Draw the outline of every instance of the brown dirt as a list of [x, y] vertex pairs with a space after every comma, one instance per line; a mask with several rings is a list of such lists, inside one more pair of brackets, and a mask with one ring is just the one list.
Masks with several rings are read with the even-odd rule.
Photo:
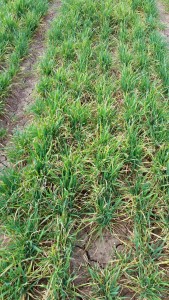
[[[75, 246], [71, 261], [70, 272], [76, 276], [74, 283], [75, 286], [82, 296], [82, 297], [78, 299], [89, 299], [91, 298], [90, 275], [87, 267], [92, 267], [96, 266], [102, 270], [104, 269], [116, 258], [117, 253], [124, 253], [126, 245], [130, 243], [131, 232], [126, 223], [122, 223], [114, 227], [112, 232], [105, 230], [101, 234], [97, 235], [94, 233], [91, 234], [92, 231], [89, 229], [84, 230], [80, 233]], [[135, 299], [133, 293], [126, 289], [120, 293], [122, 296], [126, 296], [126, 299]]]
[[0, 234], [0, 243], [1, 247], [5, 247], [10, 243], [10, 239], [4, 234]]
[[50, 27], [51, 22], [57, 14], [60, 6], [60, 0], [55, 0], [51, 3], [46, 15], [43, 19], [35, 34], [31, 43], [29, 52], [27, 58], [25, 58], [21, 64], [20, 73], [14, 78], [9, 97], [6, 100], [5, 111], [4, 115], [0, 117], [0, 127], [6, 129], [7, 133], [5, 139], [2, 141], [0, 141], [0, 170], [1, 170], [8, 166], [8, 163], [5, 152], [5, 148], [10, 142], [11, 137], [13, 133], [17, 128], [22, 129], [31, 119], [31, 115], [27, 113], [28, 106], [33, 103], [36, 96], [35, 88], [38, 82], [39, 74], [38, 75], [37, 64], [38, 62], [43, 55], [45, 51], [45, 47], [46, 33]]
[[161, 21], [164, 26], [164, 28], [161, 32], [162, 34], [165, 38], [168, 43], [169, 43], [169, 13], [167, 13], [167, 11], [165, 9], [164, 5], [160, 2], [158, 2], [157, 5], [159, 12], [159, 16]]

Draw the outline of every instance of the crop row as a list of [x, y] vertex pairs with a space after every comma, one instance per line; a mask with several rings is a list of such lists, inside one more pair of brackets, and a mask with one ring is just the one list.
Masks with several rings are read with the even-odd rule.
[[12, 82], [13, 77], [16, 75], [19, 69], [21, 59], [27, 54], [30, 38], [35, 30], [42, 16], [47, 11], [48, 5], [48, 0], [16, 0], [12, 1], [0, 0], [0, 60], [0, 114], [2, 114], [6, 95]]

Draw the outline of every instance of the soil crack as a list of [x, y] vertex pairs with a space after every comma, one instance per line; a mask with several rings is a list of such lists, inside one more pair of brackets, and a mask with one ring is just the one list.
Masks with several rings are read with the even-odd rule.
[[98, 263], [100, 262], [91, 258], [89, 252], [85, 247], [86, 246], [81, 247], [83, 246], [75, 245], [75, 248], [78, 248], [84, 251], [84, 253], [85, 253], [88, 260], [88, 262], [89, 266], [91, 261], [92, 262]]

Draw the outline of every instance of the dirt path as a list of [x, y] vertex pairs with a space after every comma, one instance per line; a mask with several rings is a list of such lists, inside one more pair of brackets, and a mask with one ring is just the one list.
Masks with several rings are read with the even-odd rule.
[[165, 38], [168, 43], [169, 43], [169, 14], [166, 10], [164, 6], [161, 2], [158, 2], [157, 5], [159, 12], [160, 19], [162, 23], [164, 26], [164, 30], [161, 31], [162, 34]]
[[59, 8], [61, 4], [59, 0], [53, 0], [46, 15], [43, 19], [35, 34], [31, 43], [29, 52], [27, 58], [25, 58], [21, 64], [20, 73], [16, 77], [12, 85], [10, 96], [6, 99], [6, 103], [5, 112], [4, 116], [0, 118], [0, 126], [6, 130], [6, 136], [4, 140], [0, 141], [0, 170], [1, 170], [8, 166], [8, 163], [5, 152], [5, 148], [10, 142], [11, 137], [13, 133], [16, 128], [23, 128], [30, 118], [30, 115], [27, 114], [26, 111], [29, 105], [34, 102], [35, 96], [35, 87], [38, 82], [38, 77], [37, 64], [40, 58], [43, 54], [45, 50], [45, 45], [46, 33], [50, 26], [51, 22], [58, 13]]

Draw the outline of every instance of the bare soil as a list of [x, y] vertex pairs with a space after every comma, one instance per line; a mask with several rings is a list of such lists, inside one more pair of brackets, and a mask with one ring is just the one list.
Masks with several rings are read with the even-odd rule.
[[45, 51], [46, 39], [46, 34], [50, 26], [51, 22], [58, 13], [60, 5], [61, 4], [59, 0], [56, 0], [51, 3], [46, 16], [43, 18], [41, 23], [36, 32], [30, 45], [30, 49], [28, 55], [21, 64], [20, 73], [15, 77], [12, 85], [11, 86], [11, 92], [6, 100], [5, 111], [4, 115], [0, 117], [0, 126], [6, 130], [6, 134], [4, 139], [0, 143], [0, 171], [9, 165], [7, 160], [5, 148], [10, 142], [11, 137], [13, 133], [17, 128], [22, 129], [31, 119], [31, 115], [27, 111], [29, 106], [33, 103], [36, 96], [36, 86], [38, 82], [39, 75], [38, 72], [37, 65], [40, 59], [43, 55]]
[[157, 5], [159, 11], [159, 15], [161, 22], [164, 26], [164, 28], [161, 32], [162, 34], [165, 38], [168, 43], [169, 43], [169, 14], [166, 10], [164, 6], [161, 2], [158, 2]]
[[[124, 253], [125, 249], [130, 243], [130, 239], [132, 234], [131, 230], [125, 222], [115, 225], [111, 232], [105, 229], [101, 234], [91, 233], [93, 231], [89, 228], [84, 230], [80, 233], [75, 246], [71, 261], [70, 271], [74, 276], [75, 274], [74, 285], [83, 297], [78, 299], [91, 299], [92, 288], [90, 284], [91, 278], [90, 279], [89, 267], [96, 267], [101, 270], [103, 270], [109, 265], [115, 263], [118, 253]], [[127, 300], [128, 299], [136, 299], [134, 293], [128, 289], [124, 288], [121, 292], [121, 296], [125, 296]]]

